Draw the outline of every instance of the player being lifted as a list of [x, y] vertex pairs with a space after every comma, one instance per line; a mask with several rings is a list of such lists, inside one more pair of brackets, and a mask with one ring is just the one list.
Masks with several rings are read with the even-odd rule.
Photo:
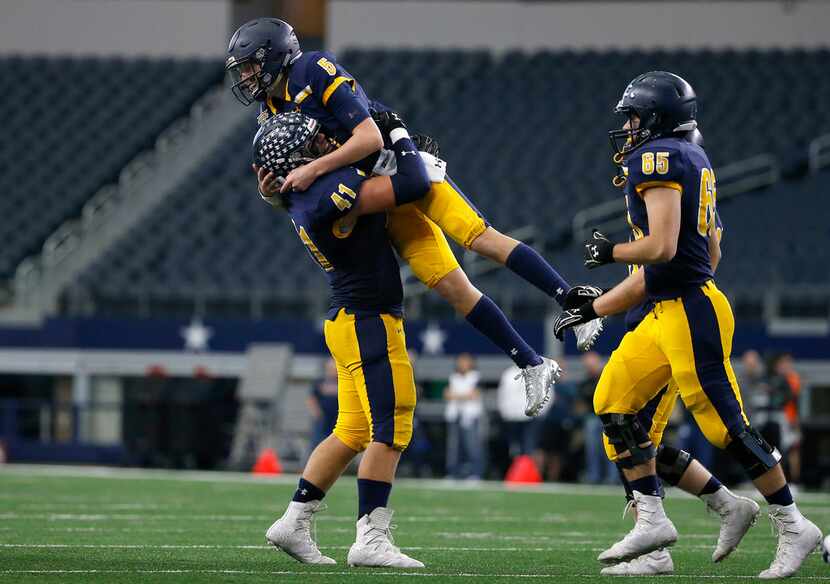
[[[243, 103], [262, 102], [262, 119], [279, 112], [299, 111], [321, 122], [321, 132], [336, 148], [294, 170], [284, 178], [258, 167], [260, 194], [273, 201], [278, 191], [304, 190], [316, 176], [349, 163], [374, 174], [394, 173], [394, 159], [389, 151], [381, 149], [385, 139], [370, 114], [387, 112], [388, 108], [375, 101], [369, 101], [359, 84], [327, 52], [301, 52], [294, 30], [283, 21], [261, 17], [244, 25], [231, 37], [227, 68], [234, 80], [233, 91]], [[411, 206], [398, 199], [398, 207], [390, 212], [389, 233], [399, 253], [420, 280], [443, 297], [478, 330], [500, 347], [522, 370], [528, 395], [527, 414], [538, 413], [559, 370], [556, 364], [535, 354], [519, 336], [496, 305], [473, 286], [460, 268], [445, 239], [442, 230], [460, 244], [506, 266], [562, 304], [567, 296], [593, 297], [599, 292], [591, 287], [571, 287], [534, 249], [493, 229], [451, 180], [447, 177], [433, 183], [428, 194]], [[601, 330], [601, 319], [575, 329], [579, 346], [587, 350]]]
[[717, 215], [714, 173], [704, 149], [681, 138], [696, 127], [697, 102], [694, 91], [685, 80], [669, 72], [649, 72], [634, 79], [626, 88], [615, 110], [628, 118], [622, 129], [610, 132], [632, 227], [637, 236], [633, 242], [614, 244], [598, 232], [585, 245], [587, 267], [592, 268], [615, 262], [645, 265], [608, 293], [561, 314], [554, 329], [560, 336], [567, 327], [596, 318], [621, 312], [647, 300], [653, 307], [638, 325], [624, 336], [604, 369], [595, 391], [594, 407], [634, 496], [638, 513], [636, 526], [620, 541], [599, 555], [600, 562], [615, 564], [675, 543], [677, 531], [664, 512], [656, 473], [655, 448], [637, 416], [672, 378], [679, 387], [680, 396], [709, 442], [733, 455], [769, 504], [769, 515], [778, 533], [778, 548], [770, 567], [758, 575], [764, 579], [792, 576], [821, 540], [820, 530], [802, 515], [795, 504], [780, 465], [780, 454], [752, 428], [743, 410], [739, 388], [730, 361], [734, 319], [727, 299], [715, 286], [707, 239]]
[[[401, 552], [393, 543], [390, 534], [391, 512], [388, 501], [400, 455], [410, 441], [416, 397], [413, 374], [406, 347], [402, 314], [403, 295], [399, 267], [388, 237], [385, 214], [376, 214], [351, 220], [348, 208], [340, 203], [341, 197], [355, 204], [372, 193], [402, 198], [423, 196], [430, 184], [421, 157], [405, 155], [416, 148], [404, 129], [393, 133], [392, 146], [399, 165], [396, 176], [367, 178], [366, 172], [346, 166], [315, 179], [305, 192], [292, 191], [285, 198], [285, 207], [298, 235], [329, 280], [332, 301], [324, 323], [325, 340], [338, 368], [338, 416], [333, 433], [314, 449], [304, 469], [293, 499], [282, 517], [267, 530], [266, 541], [303, 563], [332, 564], [336, 561], [321, 554], [310, 533], [313, 514], [321, 510], [321, 499], [358, 453], [365, 452], [358, 468], [358, 515], [356, 540], [348, 552], [348, 565], [418, 568], [424, 565]], [[318, 122], [297, 112], [275, 116], [257, 137], [254, 151], [264, 153], [259, 161], [277, 171], [287, 173], [306, 162], [319, 126]]]

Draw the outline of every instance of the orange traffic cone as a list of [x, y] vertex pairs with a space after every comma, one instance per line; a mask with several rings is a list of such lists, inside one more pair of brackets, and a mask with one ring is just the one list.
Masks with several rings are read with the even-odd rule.
[[538, 483], [542, 482], [542, 477], [536, 465], [531, 456], [527, 455], [516, 456], [506, 474], [505, 479], [505, 483]]
[[270, 448], [265, 448], [260, 454], [252, 470], [252, 474], [280, 475], [282, 471], [281, 465], [277, 456], [274, 450]]

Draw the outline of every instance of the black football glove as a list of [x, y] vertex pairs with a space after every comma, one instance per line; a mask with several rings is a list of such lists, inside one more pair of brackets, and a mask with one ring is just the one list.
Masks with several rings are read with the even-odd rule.
[[436, 157], [440, 157], [440, 150], [437, 141], [431, 136], [423, 134], [416, 134], [412, 136], [412, 140], [419, 151], [428, 153]]
[[407, 128], [404, 122], [397, 112], [391, 111], [375, 111], [371, 114], [373, 119], [384, 137], [388, 136], [391, 131], [397, 128], [407, 129]]
[[585, 242], [584, 246], [585, 252], [585, 259], [584, 264], [587, 268], [592, 269], [614, 262], [613, 255], [613, 249], [615, 244], [599, 231], [594, 228], [591, 238]]
[[564, 331], [575, 326], [586, 323], [599, 317], [593, 309], [593, 299], [592, 299], [576, 308], [563, 310], [554, 322], [553, 326], [554, 334], [558, 340], [564, 341]]
[[565, 297], [563, 304], [563, 309], [569, 309], [576, 308], [584, 304], [586, 301], [595, 299], [602, 295], [605, 291], [601, 288], [590, 285], [577, 285], [570, 288]]

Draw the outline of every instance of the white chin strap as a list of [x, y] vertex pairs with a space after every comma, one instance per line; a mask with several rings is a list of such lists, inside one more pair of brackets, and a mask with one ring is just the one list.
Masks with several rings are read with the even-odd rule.
[[676, 133], [683, 132], [687, 132], [695, 130], [697, 127], [697, 122], [694, 120], [690, 120], [690, 121], [680, 124], [672, 131]]

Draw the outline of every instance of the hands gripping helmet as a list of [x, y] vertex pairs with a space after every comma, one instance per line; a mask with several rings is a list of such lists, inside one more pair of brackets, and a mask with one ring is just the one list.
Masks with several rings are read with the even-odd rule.
[[635, 113], [639, 119], [639, 127], [632, 129], [621, 129], [609, 131], [609, 135], [614, 153], [613, 159], [615, 164], [621, 165], [625, 154], [635, 149], [650, 140], [675, 134], [686, 134], [696, 129], [697, 102], [695, 93], [691, 85], [682, 78], [672, 73], [663, 71], [653, 71], [641, 75], [632, 80], [626, 88], [614, 111], [629, 117]]
[[310, 162], [318, 157], [321, 153], [315, 151], [314, 140], [318, 133], [320, 126], [317, 120], [298, 112], [288, 112], [273, 116], [260, 128], [255, 137], [253, 148], [253, 159], [255, 164], [274, 172], [277, 176], [284, 177], [292, 170]]
[[297, 37], [292, 27], [284, 21], [273, 18], [258, 18], [244, 24], [233, 33], [229, 44], [226, 68], [232, 79], [232, 91], [237, 99], [246, 106], [256, 101], [266, 100], [268, 90], [277, 84], [284, 76], [286, 68], [302, 54]]

